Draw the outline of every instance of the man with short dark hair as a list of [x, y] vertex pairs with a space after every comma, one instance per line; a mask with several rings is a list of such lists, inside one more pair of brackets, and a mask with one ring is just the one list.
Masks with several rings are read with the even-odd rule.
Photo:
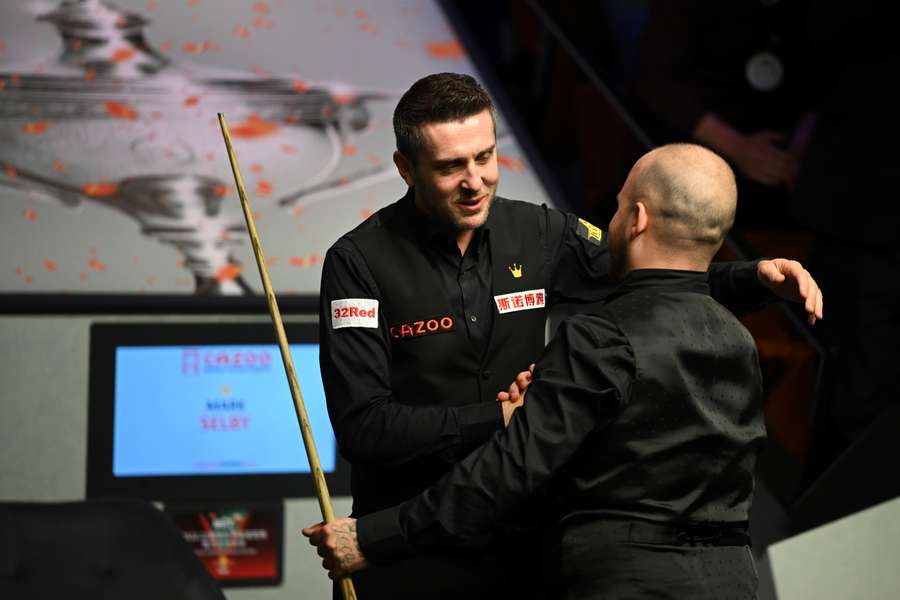
[[737, 319], [711, 298], [705, 272], [735, 219], [736, 189], [733, 173], [723, 159], [698, 145], [678, 144], [658, 148], [639, 159], [623, 186], [609, 232], [613, 271], [623, 279], [598, 310], [566, 319], [539, 361], [525, 401], [507, 428], [462, 461], [439, 482], [412, 500], [358, 519], [359, 533], [374, 523], [389, 523], [359, 551], [353, 518], [303, 530], [324, 557], [331, 576], [342, 576], [375, 562], [441, 547], [478, 547], [533, 494], [543, 495], [547, 507], [542, 564], [550, 596], [562, 598], [659, 598], [717, 600], [756, 598], [757, 577], [748, 545], [747, 528], [757, 454], [765, 437], [760, 370], [754, 340]]
[[[547, 308], [558, 302], [593, 303], [610, 292], [607, 234], [569, 213], [495, 196], [499, 179], [493, 105], [484, 90], [469, 76], [442, 72], [418, 80], [398, 103], [394, 119], [398, 148], [393, 159], [409, 190], [404, 198], [384, 208], [338, 240], [327, 253], [322, 274], [320, 316], [320, 360], [330, 416], [342, 455], [352, 464], [353, 516], [369, 515], [417, 495], [508, 423], [515, 404], [494, 400], [544, 349]], [[367, 570], [357, 582], [361, 596], [398, 598], [439, 589], [447, 597], [484, 591], [504, 558], [516, 563], [528, 559], [529, 551], [522, 546], [514, 556], [506, 539], [481, 552], [450, 552], [413, 557], [409, 565]], [[804, 302], [810, 315], [819, 312], [815, 283], [797, 262], [780, 260], [717, 266], [709, 271], [714, 295], [729, 307], [754, 306], [770, 295], [766, 286]], [[362, 545], [392, 523], [371, 521], [359, 532]]]

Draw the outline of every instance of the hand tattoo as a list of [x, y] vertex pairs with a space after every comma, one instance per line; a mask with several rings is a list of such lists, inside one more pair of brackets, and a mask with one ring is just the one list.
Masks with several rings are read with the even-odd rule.
[[345, 572], [351, 572], [361, 567], [364, 563], [364, 559], [359, 548], [357, 534], [356, 521], [350, 521], [333, 526], [333, 531], [336, 537], [335, 559], [336, 559], [338, 570]]

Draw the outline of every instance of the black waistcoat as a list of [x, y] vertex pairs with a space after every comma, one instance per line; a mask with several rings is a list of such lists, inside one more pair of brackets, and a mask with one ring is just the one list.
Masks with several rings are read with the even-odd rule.
[[[416, 406], [460, 406], [480, 402], [494, 402], [498, 392], [507, 389], [517, 374], [538, 358], [544, 347], [546, 309], [535, 308], [498, 314], [496, 304], [493, 325], [486, 352], [479, 352], [469, 340], [464, 322], [448, 324], [447, 319], [455, 320], [433, 257], [426, 247], [428, 240], [420, 234], [422, 220], [400, 201], [377, 212], [374, 226], [360, 228], [347, 235], [364, 257], [379, 291], [379, 309], [390, 327], [391, 385], [394, 401]], [[544, 271], [544, 232], [541, 226], [542, 208], [532, 204], [495, 198], [488, 220], [493, 296], [540, 289], [547, 304], [547, 275]], [[472, 447], [439, 456], [431, 456], [398, 466], [354, 468], [351, 481], [354, 497], [354, 514], [364, 514], [405, 501], [435, 482]], [[510, 268], [521, 266], [521, 277], [515, 277]], [[363, 497], [363, 490], [378, 490], [369, 497]]]
[[560, 490], [563, 516], [593, 515], [602, 518], [624, 518], [663, 522], [746, 522], [752, 495], [756, 459], [765, 435], [760, 371], [755, 343], [748, 331], [731, 313], [712, 299], [702, 278], [691, 282], [666, 280], [662, 274], [652, 285], [614, 292], [598, 314], [612, 322], [624, 333], [634, 354], [635, 372], [631, 390], [620, 415], [609, 425], [594, 433], [571, 464], [573, 479], [589, 479], [593, 485], [579, 488], [568, 482]]

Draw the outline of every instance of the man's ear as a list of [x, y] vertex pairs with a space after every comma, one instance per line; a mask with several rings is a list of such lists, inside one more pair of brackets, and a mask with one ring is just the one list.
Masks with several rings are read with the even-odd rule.
[[631, 238], [633, 239], [644, 233], [647, 229], [649, 224], [649, 218], [646, 205], [642, 202], [638, 201], [633, 204], [632, 212]]
[[397, 168], [400, 175], [409, 187], [414, 187], [413, 167], [412, 162], [397, 149], [393, 154], [393, 160]]

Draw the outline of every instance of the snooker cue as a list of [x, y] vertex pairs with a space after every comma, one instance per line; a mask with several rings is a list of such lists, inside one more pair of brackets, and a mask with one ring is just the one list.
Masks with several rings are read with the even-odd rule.
[[[334, 514], [330, 496], [321, 466], [307, 413], [298, 382], [281, 316], [266, 267], [265, 260], [237, 161], [223, 113], [217, 113], [240, 200], [263, 285], [270, 314], [276, 333], [280, 350], [304, 444], [312, 473], [317, 497], [323, 518], [326, 523], [334, 522]], [[356, 600], [355, 588], [349, 576], [339, 580], [344, 600]]]

